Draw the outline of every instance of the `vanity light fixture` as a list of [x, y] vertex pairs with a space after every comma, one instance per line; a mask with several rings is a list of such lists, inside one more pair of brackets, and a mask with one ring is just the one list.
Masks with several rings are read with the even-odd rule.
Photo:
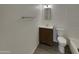
[[52, 8], [52, 6], [47, 4], [48, 5], [44, 5], [44, 8]]

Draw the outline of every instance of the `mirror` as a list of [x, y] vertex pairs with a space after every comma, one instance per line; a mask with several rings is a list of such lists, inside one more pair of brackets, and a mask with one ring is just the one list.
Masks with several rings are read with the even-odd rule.
[[51, 5], [44, 5], [44, 19], [47, 20], [51, 20], [51, 8], [52, 10]]

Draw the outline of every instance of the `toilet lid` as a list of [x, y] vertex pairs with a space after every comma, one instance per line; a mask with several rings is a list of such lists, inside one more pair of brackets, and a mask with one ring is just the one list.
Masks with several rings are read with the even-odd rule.
[[66, 45], [66, 39], [63, 37], [58, 37], [59, 44], [60, 43], [65, 43]]

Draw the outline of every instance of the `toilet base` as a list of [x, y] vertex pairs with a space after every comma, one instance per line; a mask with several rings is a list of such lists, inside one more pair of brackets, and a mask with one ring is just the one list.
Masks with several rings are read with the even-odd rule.
[[64, 54], [65, 52], [64, 46], [59, 46], [59, 50], [61, 54]]

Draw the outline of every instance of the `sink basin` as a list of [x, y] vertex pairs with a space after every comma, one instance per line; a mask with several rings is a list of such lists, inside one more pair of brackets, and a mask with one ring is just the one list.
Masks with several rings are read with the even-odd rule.
[[46, 26], [42, 25], [38, 27], [44, 28], [53, 29], [53, 26]]

